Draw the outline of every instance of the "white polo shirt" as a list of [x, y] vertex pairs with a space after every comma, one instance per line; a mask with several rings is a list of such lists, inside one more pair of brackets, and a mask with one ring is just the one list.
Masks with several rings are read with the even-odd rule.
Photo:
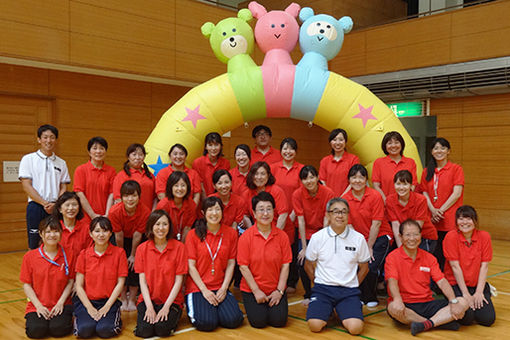
[[333, 286], [340, 286], [352, 288], [359, 286], [357, 275], [358, 264], [368, 262], [370, 258], [369, 248], [363, 235], [357, 232], [351, 227], [346, 227], [343, 233], [338, 235], [328, 226], [313, 234], [306, 250], [306, 259], [310, 261], [316, 261], [315, 278], [315, 283]]
[[[37, 191], [42, 198], [47, 201], [52, 202], [56, 201], [58, 197], [61, 183], [70, 183], [70, 178], [67, 166], [65, 161], [53, 153], [52, 155], [47, 157], [39, 149], [38, 151], [25, 155], [21, 160], [19, 168], [19, 179], [31, 179], [33, 188]], [[28, 201], [32, 200], [29, 196]]]

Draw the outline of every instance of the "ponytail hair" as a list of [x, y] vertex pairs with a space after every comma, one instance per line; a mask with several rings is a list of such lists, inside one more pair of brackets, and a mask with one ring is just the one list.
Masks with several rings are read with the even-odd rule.
[[[437, 163], [434, 157], [432, 157], [426, 167], [427, 171], [427, 172], [425, 180], [428, 182], [433, 178], [437, 164]], [[449, 141], [444, 138], [440, 137], [438, 137], [433, 141], [432, 146], [432, 150], [438, 142], [441, 146], [446, 147], [449, 149], [451, 148], [450, 145]]]
[[210, 196], [205, 199], [202, 204], [202, 209], [204, 216], [204, 218], [197, 219], [194, 224], [195, 233], [202, 243], [204, 241], [207, 234], [207, 222], [205, 218], [205, 214], [208, 208], [212, 207], [218, 204], [223, 212], [224, 207], [221, 199], [215, 196]]
[[[129, 157], [130, 154], [138, 149], [140, 149], [144, 155], [145, 157], [146, 155], [146, 151], [143, 145], [138, 143], [134, 143], [130, 145], [129, 145], [126, 151], [126, 157]], [[143, 162], [143, 166], [144, 174], [145, 175], [150, 179], [154, 178], [153, 177], [153, 176], [145, 162]], [[129, 160], [126, 160], [126, 161], [123, 166], [123, 169], [128, 176], [131, 177], [131, 173], [129, 165]]]

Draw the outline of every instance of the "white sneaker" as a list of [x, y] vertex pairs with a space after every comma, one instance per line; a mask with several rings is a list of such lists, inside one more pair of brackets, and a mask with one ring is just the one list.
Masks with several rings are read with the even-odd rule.
[[373, 308], [378, 306], [378, 301], [371, 301], [366, 304], [368, 306], [366, 307]]

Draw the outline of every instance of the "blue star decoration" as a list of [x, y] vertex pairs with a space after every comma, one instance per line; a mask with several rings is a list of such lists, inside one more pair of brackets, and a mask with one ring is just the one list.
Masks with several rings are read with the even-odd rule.
[[154, 170], [154, 175], [157, 176], [158, 172], [169, 165], [169, 163], [163, 163], [160, 156], [158, 154], [158, 158], [156, 163], [154, 164], [149, 164], [148, 166]]

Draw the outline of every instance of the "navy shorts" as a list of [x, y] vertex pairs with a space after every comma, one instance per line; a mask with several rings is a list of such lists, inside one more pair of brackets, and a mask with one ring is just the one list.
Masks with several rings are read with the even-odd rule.
[[324, 321], [328, 321], [334, 309], [335, 309], [340, 320], [355, 318], [363, 320], [362, 307], [360, 299], [360, 290], [357, 288], [350, 288], [346, 287], [325, 285], [316, 283], [312, 289], [312, 292], [307, 312], [306, 319], [319, 319]]
[[435, 315], [438, 311], [445, 307], [449, 304], [448, 300], [444, 299], [439, 299], [421, 303], [405, 303], [406, 307], [412, 310], [421, 316], [428, 319]]

